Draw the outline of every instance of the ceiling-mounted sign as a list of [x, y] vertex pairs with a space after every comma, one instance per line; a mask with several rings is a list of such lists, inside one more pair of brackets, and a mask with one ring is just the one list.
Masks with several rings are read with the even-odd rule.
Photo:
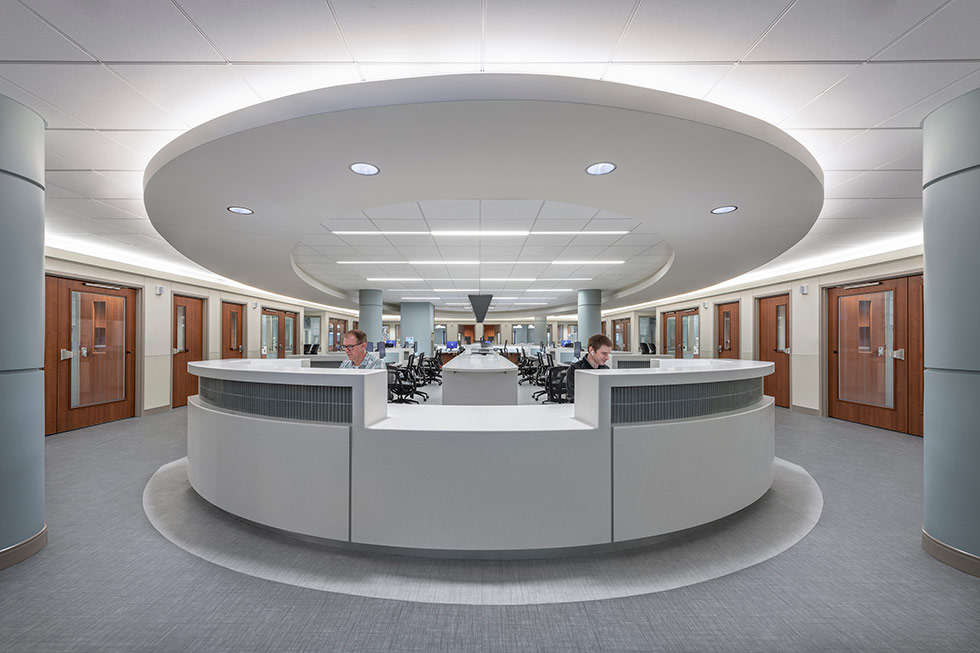
[[493, 297], [492, 295], [474, 295], [468, 295], [477, 323], [483, 323]]

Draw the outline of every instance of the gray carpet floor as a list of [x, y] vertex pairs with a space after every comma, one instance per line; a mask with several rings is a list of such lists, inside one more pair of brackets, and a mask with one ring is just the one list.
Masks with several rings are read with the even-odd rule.
[[922, 494], [922, 441], [915, 437], [777, 409], [777, 456], [805, 467], [824, 491], [824, 510], [818, 525], [797, 545], [766, 562], [714, 580], [659, 593], [600, 601], [522, 606], [482, 606], [429, 604], [352, 596], [299, 588], [248, 576], [202, 561], [163, 538], [149, 523], [140, 504], [144, 485], [161, 465], [186, 455], [184, 409], [51, 436], [46, 441], [48, 546], [33, 558], [0, 572], [0, 650], [5, 651], [645, 651], [980, 651], [980, 581], [937, 562], [920, 549]]

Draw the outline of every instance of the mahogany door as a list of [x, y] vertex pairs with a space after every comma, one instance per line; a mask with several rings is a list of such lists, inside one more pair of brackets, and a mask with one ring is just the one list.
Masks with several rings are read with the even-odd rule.
[[271, 309], [263, 308], [260, 318], [260, 328], [261, 358], [281, 358], [288, 354], [296, 354], [296, 349], [298, 322], [296, 313]]
[[342, 345], [343, 336], [347, 331], [347, 321], [342, 319], [334, 318], [328, 319], [328, 336], [327, 341], [328, 347], [328, 351], [339, 351]]
[[775, 368], [773, 374], [764, 377], [764, 393], [774, 397], [776, 406], [790, 408], [790, 359], [789, 294], [759, 299], [759, 360], [773, 362]]
[[739, 301], [717, 305], [716, 331], [717, 335], [717, 357], [724, 359], [740, 359], [739, 326]]
[[186, 406], [188, 396], [198, 395], [198, 377], [190, 373], [187, 368], [188, 363], [203, 360], [203, 325], [204, 299], [174, 295], [172, 341], [172, 407]]
[[[916, 334], [919, 340], [913, 348], [910, 340], [909, 279], [905, 277], [860, 284], [853, 287], [833, 288], [828, 290], [829, 380], [829, 416], [897, 431], [908, 432], [910, 424], [909, 386], [912, 349], [921, 357], [921, 318]], [[921, 421], [921, 404], [916, 417]], [[921, 369], [921, 360], [915, 360], [916, 365]]]
[[699, 342], [700, 334], [699, 311], [695, 308], [663, 313], [663, 335], [662, 342], [664, 354], [673, 354], [675, 358], [699, 358]]
[[243, 328], [245, 309], [243, 305], [232, 303], [222, 302], [221, 359], [243, 358]]
[[80, 281], [48, 276], [46, 280], [46, 341], [45, 346], [46, 434], [69, 430], [135, 416], [135, 335], [136, 290], [102, 283]]

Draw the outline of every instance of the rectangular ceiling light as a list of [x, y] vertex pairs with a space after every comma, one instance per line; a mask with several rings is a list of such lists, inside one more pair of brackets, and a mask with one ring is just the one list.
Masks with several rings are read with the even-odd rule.
[[531, 232], [524, 230], [456, 230], [434, 230], [429, 233], [433, 236], [475, 236], [480, 237], [503, 236], [527, 236]]
[[432, 289], [432, 291], [437, 292], [455, 293], [460, 292], [480, 292], [480, 289], [457, 289], [453, 288], [447, 289], [440, 289]]
[[345, 236], [362, 235], [429, 235], [429, 232], [425, 231], [383, 231], [376, 230], [372, 231], [332, 231], [331, 233], [335, 235]]
[[613, 231], [533, 231], [528, 234], [532, 236], [539, 235], [574, 235], [578, 236], [597, 235], [624, 235], [629, 233], [629, 231], [623, 230], [617, 230]]

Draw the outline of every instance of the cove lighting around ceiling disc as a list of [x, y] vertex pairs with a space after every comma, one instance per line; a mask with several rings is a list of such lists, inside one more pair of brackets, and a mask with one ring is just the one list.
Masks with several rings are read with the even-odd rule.
[[378, 167], [372, 164], [364, 162], [356, 162], [349, 165], [350, 170], [355, 173], [360, 175], [369, 176], [377, 175], [380, 171]]
[[585, 171], [591, 175], [605, 175], [611, 173], [616, 169], [616, 164], [609, 162], [597, 162], [587, 167]]
[[254, 211], [246, 207], [234, 206], [226, 207], [228, 211], [238, 215], [250, 215], [254, 213]]
[[711, 212], [713, 214], [725, 214], [730, 213], [736, 211], [738, 207], [733, 205], [729, 205], [727, 206], [723, 206], [712, 209]]

